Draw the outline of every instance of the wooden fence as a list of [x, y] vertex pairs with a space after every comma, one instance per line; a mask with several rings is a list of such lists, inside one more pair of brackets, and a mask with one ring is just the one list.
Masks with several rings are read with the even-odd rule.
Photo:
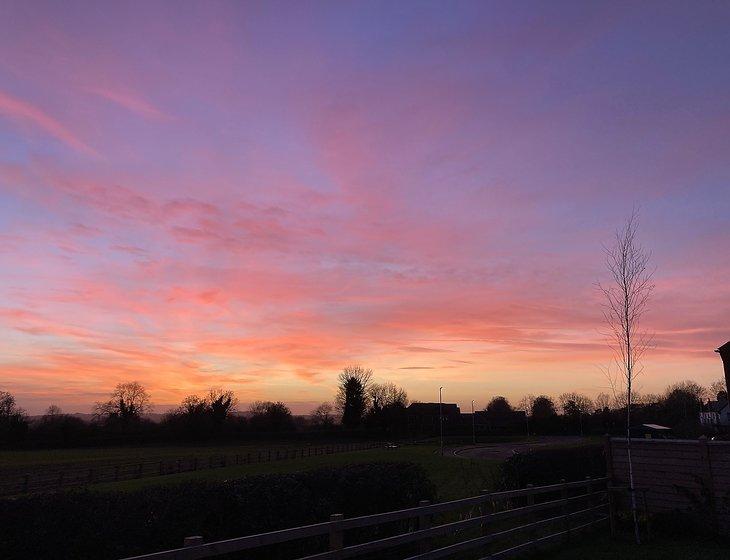
[[232, 454], [219, 454], [207, 456], [193, 456], [152, 460], [119, 464], [99, 464], [77, 465], [66, 468], [48, 468], [25, 473], [3, 474], [0, 478], [0, 496], [14, 495], [31, 492], [50, 491], [71, 487], [103, 482], [111, 482], [180, 473], [190, 471], [269, 462], [283, 460], [291, 460], [331, 454], [365, 450], [382, 447], [380, 443], [368, 442], [366, 443], [346, 443], [296, 448], [266, 449]]
[[[661, 513], [675, 511], [702, 513], [717, 529], [730, 529], [730, 442], [709, 441], [704, 436], [697, 440], [631, 439], [631, 451], [635, 486], [639, 507], [650, 513]], [[607, 473], [613, 485], [629, 486], [627, 442], [625, 438], [607, 438], [606, 443]]]
[[[333, 514], [327, 522], [208, 543], [198, 536], [186, 538], [182, 548], [132, 557], [136, 560], [192, 560], [251, 550], [304, 539], [326, 539], [329, 550], [295, 556], [301, 560], [340, 560], [373, 553], [381, 555], [398, 547], [400, 558], [411, 560], [433, 560], [470, 552], [492, 559], [503, 558], [532, 551], [548, 544], [570, 538], [571, 534], [608, 521], [611, 513], [609, 493], [606, 487], [607, 477], [538, 487], [484, 494], [469, 498], [434, 504], [424, 501], [414, 508], [346, 519], [341, 514]], [[356, 529], [392, 526], [394, 522], [400, 522], [395, 534], [364, 542], [354, 542], [347, 532]], [[440, 544], [434, 539], [448, 537]]]

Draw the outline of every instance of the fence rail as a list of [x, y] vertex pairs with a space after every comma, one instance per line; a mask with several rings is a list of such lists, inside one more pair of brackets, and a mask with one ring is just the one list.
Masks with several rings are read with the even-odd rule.
[[[500, 492], [485, 493], [469, 498], [433, 504], [423, 500], [417, 507], [346, 519], [341, 514], [334, 514], [326, 522], [207, 543], [199, 536], [186, 538], [183, 548], [130, 557], [124, 560], [194, 560], [249, 550], [308, 538], [329, 536], [329, 550], [305, 556], [298, 556], [299, 560], [340, 560], [410, 544], [419, 544], [417, 554], [408, 556], [408, 560], [433, 560], [476, 549], [501, 541], [508, 541], [510, 546], [490, 552], [485, 558], [505, 558], [569, 537], [573, 533], [608, 521], [611, 516], [610, 490], [607, 486], [608, 477]], [[387, 523], [407, 520], [412, 522], [405, 531], [379, 539], [345, 545], [345, 532], [352, 529], [380, 526]], [[478, 530], [478, 536], [432, 549], [433, 538], [462, 534], [469, 530]], [[528, 522], [505, 528], [498, 527], [499, 523], [525, 517]], [[539, 512], [550, 512], [557, 509], [559, 514], [537, 520]], [[449, 514], [453, 518], [442, 520], [441, 524], [434, 524], [434, 516]], [[469, 509], [465, 518], [453, 519], [454, 513]], [[548, 530], [555, 525], [560, 525], [560, 529], [541, 536], [540, 530]], [[512, 540], [521, 538], [522, 542], [515, 544]], [[548, 499], [536, 502], [535, 497]]]
[[112, 464], [99, 464], [40, 470], [33, 472], [10, 474], [2, 474], [0, 481], [0, 496], [14, 495], [32, 492], [48, 491], [103, 482], [111, 482], [181, 473], [185, 472], [239, 465], [256, 464], [284, 460], [303, 459], [316, 456], [366, 450], [382, 447], [381, 443], [368, 442], [366, 443], [345, 443], [295, 448], [266, 449], [229, 454], [219, 454], [204, 456], [194, 456]]

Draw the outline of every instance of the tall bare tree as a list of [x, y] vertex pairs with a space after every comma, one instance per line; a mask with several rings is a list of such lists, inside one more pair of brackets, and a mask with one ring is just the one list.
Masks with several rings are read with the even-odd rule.
[[606, 267], [610, 277], [609, 283], [597, 285], [604, 296], [603, 313], [607, 329], [607, 340], [614, 354], [614, 361], [617, 368], [616, 374], [610, 367], [605, 371], [616, 394], [618, 386], [622, 388], [626, 399], [626, 430], [631, 504], [636, 542], [640, 543], [634, 485], [630, 432], [632, 399], [635, 380], [642, 371], [640, 363], [642, 356], [652, 344], [652, 335], [642, 328], [642, 319], [655, 286], [653, 282], [653, 270], [649, 266], [651, 253], [643, 248], [637, 239], [638, 212], [634, 210], [622, 229], [617, 230], [613, 245], [605, 248]]
[[138, 419], [151, 408], [150, 399], [149, 395], [145, 387], [136, 381], [119, 383], [112, 392], [108, 401], [95, 403], [95, 413], [97, 418], [106, 419], [116, 418], [123, 420], [131, 420]]

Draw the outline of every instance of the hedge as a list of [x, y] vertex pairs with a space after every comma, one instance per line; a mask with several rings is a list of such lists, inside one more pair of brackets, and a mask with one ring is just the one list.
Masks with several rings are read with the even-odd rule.
[[[4, 559], [96, 559], [117, 558], [180, 547], [185, 536], [202, 535], [207, 542], [328, 520], [330, 513], [341, 513], [348, 517], [416, 506], [419, 500], [435, 498], [435, 489], [420, 466], [410, 463], [367, 463], [335, 468], [326, 468], [300, 473], [251, 476], [229, 481], [194, 481], [127, 492], [76, 491], [52, 494], [39, 494], [0, 501], [0, 555]], [[321, 543], [297, 543], [297, 552], [313, 549]], [[279, 550], [262, 553], [260, 558], [275, 558], [286, 551]]]
[[603, 445], [584, 445], [577, 447], [561, 447], [534, 449], [524, 453], [517, 453], [505, 461], [500, 468], [498, 484], [503, 489], [523, 488], [529, 483], [537, 486], [558, 483], [562, 479], [569, 481], [583, 480], [587, 475], [595, 478], [605, 476], [606, 468]]

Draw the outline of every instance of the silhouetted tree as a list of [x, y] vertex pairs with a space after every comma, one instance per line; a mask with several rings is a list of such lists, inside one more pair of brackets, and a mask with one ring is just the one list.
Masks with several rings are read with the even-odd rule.
[[665, 422], [685, 436], [694, 436], [698, 430], [698, 414], [702, 409], [702, 400], [706, 393], [706, 389], [694, 381], [687, 380], [668, 387], [665, 395], [661, 402], [661, 412]]
[[511, 415], [514, 409], [506, 398], [502, 396], [495, 396], [489, 402], [485, 409], [486, 412], [496, 417], [505, 417]]
[[570, 392], [559, 395], [558, 400], [566, 421], [574, 426], [581, 435], [583, 434], [583, 418], [593, 411], [593, 401], [588, 397], [575, 392]]
[[320, 429], [327, 429], [333, 427], [335, 421], [333, 412], [334, 408], [332, 404], [328, 402], [324, 402], [317, 406], [311, 414], [311, 422], [314, 427]]
[[79, 418], [68, 414], [64, 414], [59, 406], [55, 405], [50, 405], [39, 421], [33, 425], [31, 429], [33, 437], [36, 441], [48, 445], [62, 447], [81, 444], [88, 437], [91, 430], [89, 425]]
[[557, 414], [553, 400], [549, 396], [541, 395], [536, 397], [532, 405], [532, 418], [536, 421], [542, 421], [554, 418]]
[[139, 420], [142, 415], [150, 409], [150, 397], [143, 385], [136, 381], [133, 382], [119, 383], [112, 392], [108, 401], [96, 403], [95, 411], [97, 418], [107, 421], [110, 420], [119, 420], [125, 422]]
[[366, 417], [366, 425], [370, 430], [394, 436], [406, 429], [407, 420], [406, 411], [409, 402], [406, 391], [391, 382], [371, 384], [368, 389], [371, 405]]
[[338, 411], [342, 417], [342, 424], [348, 428], [352, 429], [358, 427], [362, 424], [365, 414], [369, 407], [369, 396], [368, 391], [372, 374], [372, 370], [367, 370], [359, 366], [348, 366], [343, 369], [339, 376], [339, 382], [338, 393], [336, 399], [336, 406]]
[[259, 401], [252, 403], [249, 410], [250, 414], [249, 420], [249, 424], [252, 429], [265, 432], [280, 432], [294, 429], [293, 418], [290, 409], [282, 402]]
[[708, 389], [709, 394], [711, 398], [719, 400], [727, 400], [728, 398], [726, 383], [724, 377], [711, 383]]
[[373, 383], [369, 385], [368, 392], [372, 409], [379, 409], [398, 404], [407, 407], [409, 403], [407, 394], [405, 390], [397, 386], [391, 382]]
[[234, 412], [238, 402], [233, 391], [227, 390], [220, 388], [211, 388], [205, 401], [213, 422], [219, 425], [224, 423], [227, 418]]
[[17, 406], [14, 396], [8, 392], [4, 391], [0, 391], [0, 442], [8, 444], [16, 444], [21, 442], [24, 438], [28, 429], [28, 423], [24, 410]]
[[535, 400], [535, 395], [529, 394], [522, 397], [517, 405], [517, 409], [522, 411], [526, 413], [528, 417], [532, 414], [532, 407]]

